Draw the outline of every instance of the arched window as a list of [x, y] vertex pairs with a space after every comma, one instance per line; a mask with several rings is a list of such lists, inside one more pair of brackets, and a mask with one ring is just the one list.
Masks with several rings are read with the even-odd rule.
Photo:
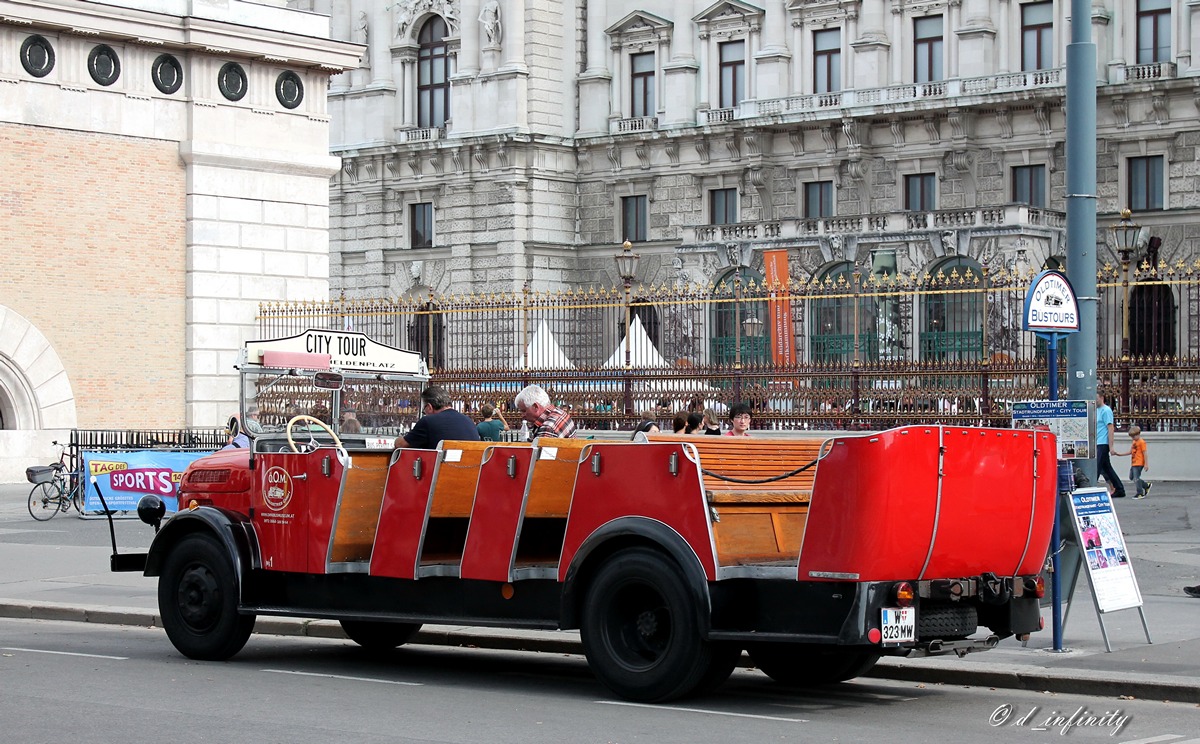
[[445, 21], [439, 16], [434, 16], [423, 25], [418, 37], [419, 46], [418, 59], [418, 126], [423, 128], [442, 127], [450, 116], [450, 89], [451, 61], [446, 43], [447, 29]]
[[[873, 297], [859, 297], [857, 315], [858, 325], [855, 333], [854, 265], [848, 261], [831, 266], [818, 276], [819, 283], [818, 298], [809, 301], [810, 333], [809, 361], [822, 363], [851, 362], [855, 359], [855, 345], [857, 341], [859, 361], [877, 361], [880, 357], [880, 341], [878, 329], [884, 316]], [[890, 322], [892, 305], [888, 303], [886, 319]], [[898, 334], [898, 328], [892, 328], [892, 335]], [[894, 275], [894, 268], [889, 275]]]
[[732, 364], [738, 359], [737, 346], [740, 338], [740, 359], [743, 364], [754, 364], [766, 361], [770, 334], [766, 302], [761, 299], [764, 277], [745, 266], [730, 270], [717, 279], [714, 298], [726, 297], [728, 301], [713, 303], [710, 312], [710, 320], [713, 331], [711, 339], [711, 359], [715, 364]]
[[922, 304], [920, 339], [920, 356], [922, 360], [953, 361], [981, 359], [983, 354], [983, 298], [982, 271], [978, 262], [963, 256], [951, 256], [934, 265], [930, 271], [931, 283]]

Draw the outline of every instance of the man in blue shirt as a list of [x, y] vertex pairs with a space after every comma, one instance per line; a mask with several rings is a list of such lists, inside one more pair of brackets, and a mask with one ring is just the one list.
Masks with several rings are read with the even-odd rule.
[[397, 438], [395, 442], [395, 448], [408, 448], [436, 449], [443, 439], [477, 441], [481, 440], [473, 420], [452, 408], [449, 394], [445, 389], [438, 386], [430, 386], [421, 393], [424, 415], [407, 434]]
[[1114, 416], [1111, 408], [1105, 402], [1105, 396], [1098, 392], [1096, 399], [1096, 440], [1097, 448], [1098, 474], [1103, 476], [1112, 489], [1112, 496], [1117, 499], [1126, 497], [1125, 489], [1110, 460], [1110, 447], [1115, 435], [1115, 429]]

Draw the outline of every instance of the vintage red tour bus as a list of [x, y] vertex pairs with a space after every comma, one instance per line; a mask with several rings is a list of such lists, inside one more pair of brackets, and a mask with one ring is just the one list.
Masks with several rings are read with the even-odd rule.
[[[1040, 629], [1041, 578], [1053, 521], [1056, 476], [1054, 435], [1045, 431], [922, 425], [834, 438], [740, 438], [658, 435], [641, 442], [542, 438], [529, 442], [442, 442], [437, 450], [391, 448], [400, 427], [415, 420], [427, 375], [421, 357], [352, 332], [311, 330], [290, 338], [247, 342], [239, 365], [249, 449], [219, 451], [190, 465], [180, 486], [180, 510], [164, 521], [162, 503], [148, 495], [138, 509], [143, 519], [159, 528], [148, 553], [113, 555], [113, 568], [158, 576], [161, 622], [175, 647], [191, 659], [226, 660], [244, 647], [258, 615], [335, 619], [353, 641], [370, 648], [394, 648], [411, 639], [423, 623], [579, 630], [589, 667], [614, 694], [637, 701], [664, 701], [713, 689], [727, 678], [744, 650], [764, 673], [781, 682], [811, 684], [843, 681], [864, 674], [884, 655], [967, 653]], [[355, 405], [361, 430], [350, 434], [337, 422]]]

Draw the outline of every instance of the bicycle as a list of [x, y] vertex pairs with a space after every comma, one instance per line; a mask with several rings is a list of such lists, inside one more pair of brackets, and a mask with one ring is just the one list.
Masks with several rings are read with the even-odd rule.
[[60, 460], [47, 466], [35, 466], [26, 469], [27, 480], [35, 485], [29, 494], [28, 509], [31, 516], [38, 521], [47, 521], [60, 512], [67, 512], [73, 507], [82, 514], [84, 502], [84, 479], [74, 472], [68, 471], [66, 463], [66, 446], [54, 441], [53, 444], [60, 447]]

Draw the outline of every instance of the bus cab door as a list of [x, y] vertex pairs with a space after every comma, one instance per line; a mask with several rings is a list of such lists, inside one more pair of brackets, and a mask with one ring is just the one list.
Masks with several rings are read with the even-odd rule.
[[322, 449], [309, 453], [261, 453], [256, 471], [260, 481], [252, 506], [252, 519], [258, 540], [263, 570], [308, 573], [323, 573], [333, 517], [342, 478], [342, 467], [332, 449]]

